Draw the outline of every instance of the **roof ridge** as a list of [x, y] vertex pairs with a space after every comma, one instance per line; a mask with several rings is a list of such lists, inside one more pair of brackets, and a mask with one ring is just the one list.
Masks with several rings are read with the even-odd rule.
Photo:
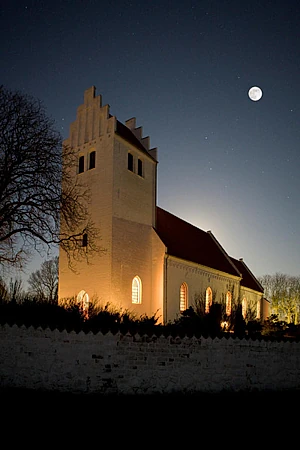
[[237, 272], [242, 279], [242, 274], [234, 264], [232, 261], [231, 257], [229, 255], [226, 251], [213, 234], [211, 230], [207, 231], [207, 232], [214, 241], [218, 246], [223, 253], [224, 255]]

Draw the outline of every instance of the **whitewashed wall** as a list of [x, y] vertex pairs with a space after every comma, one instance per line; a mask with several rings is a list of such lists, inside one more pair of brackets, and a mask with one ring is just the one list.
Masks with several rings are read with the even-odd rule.
[[174, 321], [180, 314], [179, 306], [180, 304], [180, 287], [183, 282], [187, 283], [188, 295], [188, 306], [195, 306], [195, 297], [203, 296], [203, 301], [205, 301], [205, 293], [207, 288], [211, 287], [214, 296], [216, 293], [216, 298], [213, 298], [213, 302], [220, 302], [222, 294], [226, 296], [227, 291], [234, 289], [235, 296], [238, 297], [239, 293], [239, 278], [207, 267], [172, 256], [169, 256], [167, 262], [167, 291], [168, 307], [166, 321]]
[[47, 330], [4, 325], [0, 327], [0, 387], [16, 387], [74, 392], [133, 394], [145, 394], [183, 392], [220, 392], [224, 390], [259, 390], [300, 389], [300, 343], [261, 341], [230, 339], [165, 338], [113, 335], [74, 333]]

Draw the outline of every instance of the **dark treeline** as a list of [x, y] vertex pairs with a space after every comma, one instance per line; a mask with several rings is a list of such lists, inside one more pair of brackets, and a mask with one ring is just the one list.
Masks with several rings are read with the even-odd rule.
[[88, 311], [84, 310], [75, 299], [70, 299], [62, 306], [54, 302], [43, 301], [30, 297], [25, 297], [19, 302], [0, 298], [0, 321], [1, 325], [7, 324], [11, 326], [15, 324], [19, 326], [23, 325], [27, 327], [31, 326], [38, 327], [79, 332], [91, 332], [96, 333], [100, 331], [104, 334], [108, 332], [115, 334], [119, 332], [152, 336], [183, 336], [210, 337], [269, 338], [282, 339], [291, 338], [296, 339], [300, 338], [300, 326], [288, 325], [284, 322], [278, 320], [277, 316], [273, 315], [263, 323], [251, 321], [246, 323], [239, 308], [237, 308], [232, 329], [228, 333], [222, 326], [220, 311], [221, 305], [213, 304], [209, 313], [202, 315], [191, 307], [185, 311], [174, 321], [165, 325], [159, 323], [160, 318], [158, 314], [149, 317], [145, 315], [138, 317], [128, 311], [119, 311], [107, 304], [96, 309], [91, 304]]

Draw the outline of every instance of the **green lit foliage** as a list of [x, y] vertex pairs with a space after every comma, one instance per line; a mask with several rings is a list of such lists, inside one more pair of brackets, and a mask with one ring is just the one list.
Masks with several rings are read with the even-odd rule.
[[264, 288], [265, 297], [271, 302], [271, 314], [277, 316], [280, 320], [288, 323], [292, 323], [296, 325], [299, 323], [300, 299], [300, 277], [290, 276], [286, 274], [277, 273], [273, 275], [265, 275], [259, 278], [259, 281]]

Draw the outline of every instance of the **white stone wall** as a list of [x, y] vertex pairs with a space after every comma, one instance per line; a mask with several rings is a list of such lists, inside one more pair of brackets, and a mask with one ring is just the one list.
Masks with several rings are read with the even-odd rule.
[[[83, 104], [78, 107], [76, 119], [70, 126], [70, 136], [63, 144], [73, 146], [80, 156], [84, 156], [85, 164], [85, 171], [77, 175], [80, 182], [89, 188], [91, 194], [89, 208], [93, 221], [100, 231], [101, 238], [99, 245], [104, 251], [94, 255], [89, 264], [85, 261], [76, 262], [76, 271], [72, 271], [68, 266], [68, 261], [65, 253], [60, 250], [59, 267], [59, 299], [77, 296], [80, 291], [85, 291], [92, 302], [103, 306], [108, 303], [118, 309], [134, 311], [138, 316], [142, 314], [153, 315], [158, 308], [162, 310], [162, 295], [156, 299], [158, 280], [153, 279], [156, 275], [160, 276], [163, 270], [163, 264], [156, 265], [156, 248], [152, 249], [156, 202], [156, 161], [150, 156], [127, 142], [115, 133], [116, 125], [116, 118], [109, 115], [108, 105], [102, 107], [101, 96], [94, 97], [96, 90], [92, 87], [85, 92]], [[142, 279], [143, 295], [142, 305], [133, 306], [131, 300], [132, 279], [137, 275]], [[96, 150], [96, 167], [88, 171], [89, 152]], [[128, 151], [134, 155], [135, 173], [128, 170]], [[137, 175], [137, 165], [138, 157], [143, 163], [143, 176]], [[141, 129], [133, 128], [133, 132], [142, 142]], [[136, 126], [133, 118], [128, 125]], [[145, 144], [149, 144], [148, 137]]]
[[[112, 300], [114, 304], [119, 303], [123, 310], [127, 310], [135, 312], [138, 317], [143, 314], [151, 315], [155, 313], [152, 306], [152, 247], [152, 227], [148, 225], [133, 222], [119, 218], [113, 218], [112, 284]], [[136, 275], [141, 279], [142, 287], [142, 304], [132, 304], [132, 280]]]
[[[112, 231], [113, 185], [113, 145], [114, 139], [115, 117], [109, 117], [109, 110], [108, 105], [101, 107], [101, 96], [93, 97], [95, 88], [91, 88], [85, 92], [84, 104], [78, 107], [76, 120], [70, 125], [70, 137], [64, 141], [64, 145], [71, 146], [78, 152], [78, 156], [84, 156], [85, 164], [84, 172], [77, 175], [74, 167], [74, 176], [78, 176], [80, 183], [89, 188], [91, 196], [89, 205], [92, 218], [96, 226], [100, 231], [100, 240], [99, 245], [103, 251], [90, 258], [90, 265], [85, 261], [77, 262], [75, 271], [70, 270], [66, 254], [61, 249], [59, 256], [59, 299], [76, 296], [82, 290], [86, 291], [90, 299], [98, 299], [103, 305], [111, 301], [111, 275]], [[92, 150], [96, 150], [96, 167], [88, 171], [88, 155]]]
[[263, 314], [263, 309], [262, 294], [247, 288], [241, 286], [240, 295], [240, 301], [242, 302], [244, 298], [246, 299], [247, 311], [247, 316], [248, 320], [255, 320], [257, 318], [258, 310], [258, 306], [257, 304], [259, 301], [260, 305], [259, 310], [259, 320], [266, 319]]
[[0, 387], [17, 387], [35, 389], [58, 390], [64, 392], [136, 394], [213, 392], [230, 391], [300, 389], [300, 343], [243, 340], [235, 339], [176, 338], [127, 336], [97, 333], [97, 335], [44, 329], [37, 329], [5, 325], [0, 327]]
[[238, 296], [239, 290], [239, 278], [222, 273], [213, 269], [210, 269], [195, 263], [190, 262], [171, 256], [166, 259], [166, 268], [167, 282], [166, 286], [167, 304], [167, 321], [172, 321], [179, 316], [180, 292], [180, 287], [183, 282], [187, 283], [188, 291], [188, 306], [194, 306], [195, 302], [195, 297], [204, 296], [207, 288], [210, 287], [216, 296], [213, 300], [215, 302], [220, 302], [222, 294], [225, 296], [228, 290], [231, 290], [234, 285], [234, 291]]
[[152, 253], [152, 309], [158, 318], [159, 318], [158, 323], [166, 323], [164, 304], [164, 290], [165, 250], [165, 246], [157, 235], [156, 231], [152, 229], [152, 246], [151, 244]]
[[[113, 177], [113, 209], [112, 213], [114, 217], [121, 218], [138, 223], [154, 226], [155, 222], [156, 194], [156, 162], [144, 152], [125, 141], [117, 135], [115, 135], [114, 144]], [[129, 151], [133, 156], [134, 172], [128, 170], [128, 155]], [[139, 176], [137, 172], [138, 159], [142, 160], [143, 168], [143, 176]]]

